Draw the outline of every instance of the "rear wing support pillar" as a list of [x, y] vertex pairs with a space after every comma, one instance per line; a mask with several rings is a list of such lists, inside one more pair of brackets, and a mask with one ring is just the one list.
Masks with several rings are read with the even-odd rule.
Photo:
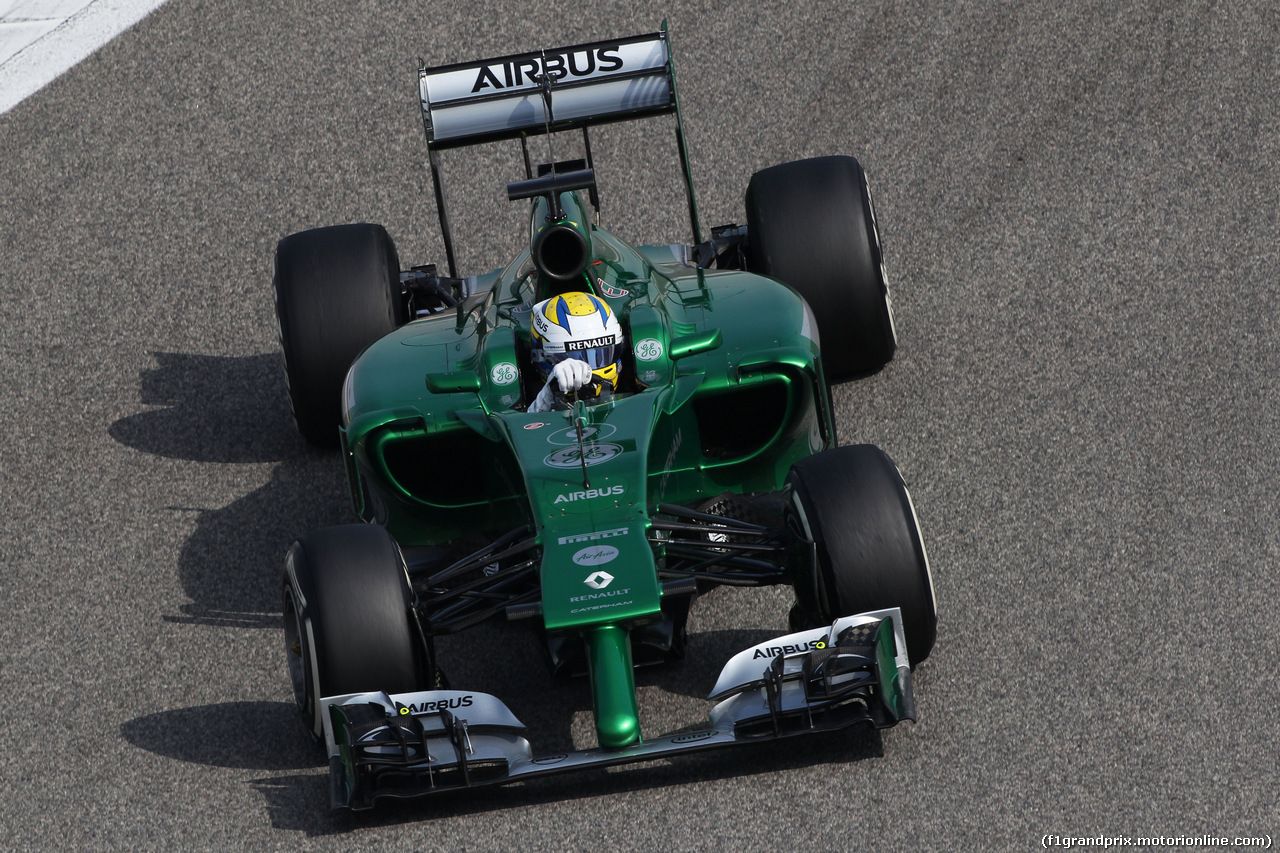
[[455, 279], [458, 275], [445, 194], [442, 171], [437, 152], [429, 146], [428, 150], [429, 162], [442, 237], [444, 244], [449, 275]]
[[[702, 240], [692, 175], [677, 93], [673, 59], [668, 51], [668, 67], [670, 75], [671, 96], [673, 102], [676, 121], [676, 134], [678, 151], [686, 189], [694, 245], [700, 244]], [[662, 31], [666, 35], [666, 21], [664, 19]]]

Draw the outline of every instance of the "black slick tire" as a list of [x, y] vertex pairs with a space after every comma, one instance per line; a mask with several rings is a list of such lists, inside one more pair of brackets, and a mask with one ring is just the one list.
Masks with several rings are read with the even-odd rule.
[[398, 256], [391, 238], [381, 225], [352, 224], [310, 230], [290, 235], [279, 242], [275, 253], [274, 288], [277, 317], [292, 410], [299, 431], [311, 443], [321, 447], [335, 447], [338, 443], [342, 386], [353, 359], [369, 345], [408, 320], [407, 307], [400, 294]]
[[[798, 557], [793, 575], [799, 613], [809, 625], [829, 624], [839, 617], [893, 607], [900, 607], [912, 667], [927, 659], [936, 639], [936, 605], [928, 561], [910, 496], [894, 463], [881, 449], [871, 445], [854, 445], [821, 452], [793, 464], [785, 484], [787, 525], [798, 543], [796, 554], [811, 553], [811, 558]], [[805, 541], [815, 543], [810, 550]]]
[[435, 672], [431, 651], [422, 635], [412, 610], [414, 597], [399, 548], [383, 528], [371, 525], [345, 525], [312, 531], [295, 541], [288, 552], [283, 582], [286, 655], [296, 703], [315, 739], [324, 736], [320, 698], [347, 693], [380, 691], [398, 693], [429, 689]]
[[745, 196], [748, 227], [747, 266], [752, 271], [778, 279], [800, 293], [809, 304], [818, 324], [825, 378], [831, 385], [877, 372], [892, 359], [896, 350], [896, 336], [872, 201], [864, 171], [855, 157], [833, 156], [791, 162], [761, 170], [752, 176]]

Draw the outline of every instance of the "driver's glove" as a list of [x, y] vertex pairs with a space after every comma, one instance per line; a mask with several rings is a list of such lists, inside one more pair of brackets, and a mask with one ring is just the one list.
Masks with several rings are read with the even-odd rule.
[[586, 362], [576, 359], [566, 359], [554, 365], [546, 384], [526, 411], [533, 413], [550, 411], [553, 403], [554, 393], [551, 386], [553, 381], [558, 384], [562, 393], [568, 394], [578, 390], [590, 382], [593, 374], [591, 368]]

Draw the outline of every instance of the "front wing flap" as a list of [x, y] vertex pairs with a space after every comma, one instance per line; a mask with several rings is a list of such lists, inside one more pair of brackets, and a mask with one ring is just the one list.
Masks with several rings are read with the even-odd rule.
[[488, 694], [453, 689], [400, 694], [360, 693], [325, 698], [325, 736], [330, 766], [331, 803], [334, 808], [368, 809], [380, 798], [411, 798], [454, 789], [509, 782], [534, 776], [661, 758], [671, 755], [841, 729], [864, 722], [885, 728], [915, 717], [910, 671], [898, 608], [841, 618], [828, 627], [783, 636], [740, 652], [727, 662], [709, 698], [716, 702], [707, 725], [641, 741], [621, 749], [591, 749], [537, 756], [524, 736], [524, 726], [500, 700]]

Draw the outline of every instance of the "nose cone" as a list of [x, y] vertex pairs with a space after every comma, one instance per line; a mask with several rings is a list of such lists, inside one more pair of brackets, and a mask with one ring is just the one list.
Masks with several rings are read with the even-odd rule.
[[615, 625], [593, 628], [587, 635], [588, 656], [595, 709], [595, 722], [599, 745], [606, 749], [617, 749], [632, 745], [640, 740], [640, 730], [629, 634], [626, 630]]

